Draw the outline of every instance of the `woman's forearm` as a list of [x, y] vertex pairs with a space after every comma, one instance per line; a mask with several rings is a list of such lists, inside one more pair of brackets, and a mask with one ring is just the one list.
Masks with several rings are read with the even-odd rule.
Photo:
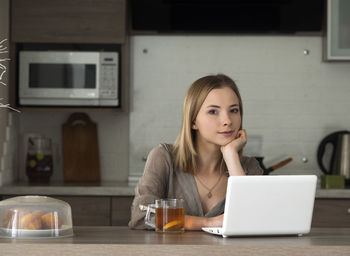
[[226, 162], [226, 163], [230, 176], [244, 176], [245, 174], [244, 170], [240, 162], [239, 154], [237, 153], [238, 154], [233, 154], [230, 159], [230, 160]]
[[206, 226], [207, 220], [209, 218], [203, 217], [193, 216], [185, 215], [185, 230], [200, 230], [202, 226], [203, 227]]
[[185, 215], [185, 230], [201, 230], [202, 227], [221, 227], [222, 225], [223, 218], [223, 214], [218, 216], [209, 218], [210, 217], [203, 217], [195, 216]]

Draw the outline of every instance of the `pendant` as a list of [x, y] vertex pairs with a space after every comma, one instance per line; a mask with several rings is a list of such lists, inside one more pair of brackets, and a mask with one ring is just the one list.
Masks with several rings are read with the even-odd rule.
[[211, 190], [207, 195], [208, 198], [211, 198], [212, 196]]

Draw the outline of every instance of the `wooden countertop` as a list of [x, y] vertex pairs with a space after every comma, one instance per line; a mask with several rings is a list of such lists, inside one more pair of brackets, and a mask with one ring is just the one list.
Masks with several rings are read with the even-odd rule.
[[244, 237], [226, 238], [205, 233], [201, 231], [191, 232], [187, 231], [182, 234], [160, 234], [153, 231], [137, 230], [131, 230], [127, 227], [74, 227], [74, 237], [61, 238], [39, 239], [0, 239], [0, 249], [1, 255], [23, 255], [27, 256], [34, 255], [115, 255], [181, 255], [250, 255], [254, 254], [265, 255], [349, 255], [350, 249], [350, 228], [313, 228], [310, 233], [301, 237], [295, 236]]

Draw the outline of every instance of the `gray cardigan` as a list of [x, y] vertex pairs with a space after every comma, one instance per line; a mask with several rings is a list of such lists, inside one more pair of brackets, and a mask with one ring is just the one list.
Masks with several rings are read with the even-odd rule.
[[[151, 151], [148, 156], [143, 175], [139, 181], [135, 189], [135, 196], [132, 204], [131, 213], [131, 219], [128, 224], [130, 228], [141, 229], [145, 229], [150, 228], [144, 224], [145, 212], [139, 209], [139, 205], [145, 205], [152, 204], [156, 199], [167, 198], [180, 198], [184, 199], [185, 215], [212, 217], [217, 216], [224, 213], [225, 198], [224, 198], [204, 215], [195, 180], [193, 175], [174, 168], [173, 161], [171, 153], [172, 145], [166, 144], [160, 144]], [[243, 156], [241, 159], [242, 166], [247, 175], [260, 175], [264, 172], [260, 167], [258, 162], [255, 158]]]

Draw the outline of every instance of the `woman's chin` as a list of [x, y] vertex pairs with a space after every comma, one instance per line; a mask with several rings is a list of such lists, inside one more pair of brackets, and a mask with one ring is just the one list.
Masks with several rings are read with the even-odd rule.
[[219, 142], [219, 144], [220, 146], [224, 146], [228, 144], [234, 140], [234, 138], [226, 138], [222, 140]]
[[230, 143], [230, 141], [228, 142], [221, 142], [217, 144], [220, 148], [221, 147], [225, 146]]

